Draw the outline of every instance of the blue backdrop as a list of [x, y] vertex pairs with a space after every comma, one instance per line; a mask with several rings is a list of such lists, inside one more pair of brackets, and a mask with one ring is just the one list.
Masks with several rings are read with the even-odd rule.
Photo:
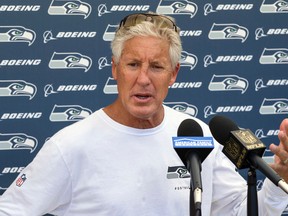
[[[117, 96], [117, 86], [111, 75], [111, 56], [110, 43], [121, 18], [131, 13], [152, 11], [173, 16], [180, 28], [183, 47], [180, 72], [175, 84], [171, 88], [165, 104], [177, 110], [199, 118], [208, 123], [212, 117], [218, 114], [225, 115], [234, 120], [240, 127], [249, 128], [268, 146], [271, 142], [278, 143], [277, 137], [279, 124], [288, 115], [287, 75], [288, 53], [287, 38], [288, 34], [287, 23], [288, 14], [287, 2], [274, 0], [252, 1], [235, 1], [221, 0], [214, 3], [209, 1], [133, 0], [106, 1], [102, 0], [85, 0], [81, 1], [49, 0], [44, 1], [30, 0], [1, 0], [0, 7], [0, 195], [8, 187], [18, 174], [35, 156], [47, 139], [60, 129], [84, 118], [96, 110], [112, 102]], [[271, 161], [271, 153], [267, 150], [264, 155], [264, 160]], [[263, 176], [258, 173], [258, 187], [261, 188]], [[247, 171], [241, 172], [245, 178]]]

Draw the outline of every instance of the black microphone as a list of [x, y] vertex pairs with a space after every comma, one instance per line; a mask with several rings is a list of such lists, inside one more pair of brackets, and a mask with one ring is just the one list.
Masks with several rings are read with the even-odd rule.
[[213, 117], [209, 123], [209, 127], [213, 136], [220, 144], [224, 145], [223, 149], [223, 153], [235, 164], [238, 169], [242, 169], [252, 167], [258, 169], [276, 185], [280, 187], [284, 191], [288, 194], [288, 186], [286, 182], [261, 158], [267, 146], [259, 140], [249, 129], [240, 129], [233, 121], [226, 117], [220, 115]]
[[[201, 127], [195, 120], [189, 119], [184, 119], [179, 126], [177, 133], [177, 137], [173, 137], [173, 142], [174, 148], [180, 158], [190, 173], [191, 177], [190, 186], [191, 187], [190, 194], [190, 199], [193, 200], [195, 205], [189, 208], [195, 208], [195, 211], [200, 211], [201, 216], [201, 209], [202, 195], [203, 187], [202, 189], [201, 171], [202, 169], [201, 164], [206, 158], [213, 149], [214, 148], [213, 141], [213, 137], [203, 137], [203, 132]], [[191, 192], [193, 192], [193, 198], [191, 193]]]

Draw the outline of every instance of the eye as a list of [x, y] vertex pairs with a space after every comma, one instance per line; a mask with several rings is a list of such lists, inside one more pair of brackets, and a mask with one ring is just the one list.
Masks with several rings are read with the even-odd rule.
[[13, 84], [13, 89], [23, 89], [23, 86], [19, 84], [15, 84], [14, 86]]
[[136, 62], [131, 62], [127, 64], [130, 69], [137, 69], [140, 65], [140, 63]]
[[232, 27], [230, 27], [229, 29], [228, 27], [228, 32], [232, 33], [236, 33], [237, 31], [238, 30]]
[[165, 68], [161, 65], [157, 64], [152, 64], [150, 67], [152, 71], [157, 72], [163, 71], [164, 69]]
[[67, 5], [68, 8], [73, 9], [77, 9], [78, 7], [78, 5], [73, 3], [71, 3]]
[[15, 30], [14, 33], [16, 35], [21, 35], [23, 33], [21, 31]]

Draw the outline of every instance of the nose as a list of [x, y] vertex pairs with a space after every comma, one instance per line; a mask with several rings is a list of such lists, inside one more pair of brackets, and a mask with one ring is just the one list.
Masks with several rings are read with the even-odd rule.
[[151, 81], [150, 79], [148, 67], [145, 66], [141, 67], [141, 68], [138, 74], [137, 81], [139, 84], [144, 86], [149, 85]]

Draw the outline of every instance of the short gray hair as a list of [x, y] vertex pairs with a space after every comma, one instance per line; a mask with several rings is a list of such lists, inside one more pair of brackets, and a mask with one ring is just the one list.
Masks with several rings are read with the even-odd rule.
[[[136, 25], [128, 27], [119, 27], [115, 34], [115, 36], [111, 44], [112, 54], [114, 58], [116, 65], [119, 61], [123, 50], [124, 43], [128, 40], [134, 37], [139, 36], [152, 36], [167, 40], [170, 44], [169, 55], [170, 55], [171, 63], [173, 68], [175, 68], [181, 57], [182, 46], [180, 37], [179, 33], [174, 30], [169, 28], [165, 28], [161, 27], [161, 22], [160, 24], [156, 22], [153, 23], [149, 21], [144, 21]], [[172, 17], [167, 16], [170, 20], [175, 21]], [[160, 16], [165, 16], [164, 14]]]

